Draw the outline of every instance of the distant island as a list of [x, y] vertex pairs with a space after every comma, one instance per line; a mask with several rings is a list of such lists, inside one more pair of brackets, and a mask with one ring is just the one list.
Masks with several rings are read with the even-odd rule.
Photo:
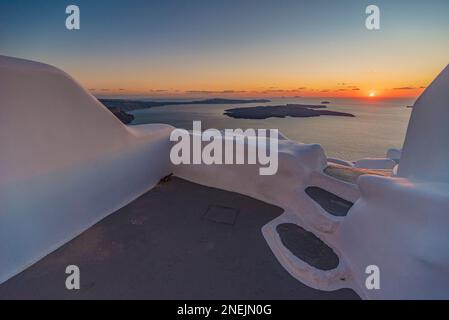
[[268, 106], [263, 106], [243, 108], [237, 108], [225, 110], [225, 115], [237, 119], [266, 119], [274, 117], [278, 118], [293, 117], [317, 117], [322, 115], [352, 117], [356, 117], [353, 114], [341, 112], [326, 110], [326, 106], [318, 105], [286, 104], [288, 105]]
[[321, 104], [330, 104], [330, 101], [322, 101]]
[[181, 105], [204, 104], [236, 104], [259, 103], [265, 103], [270, 102], [270, 100], [262, 99], [255, 99], [251, 100], [247, 99], [230, 99], [212, 98], [214, 99], [209, 99], [193, 101], [144, 101], [140, 100], [118, 99], [99, 99], [100, 102], [104, 104], [108, 108], [118, 108], [123, 111], [130, 111], [140, 109], [146, 109], [156, 107], [160, 107], [174, 105]]
[[134, 115], [128, 113], [116, 107], [111, 107], [113, 108], [107, 108], [110, 112], [114, 114], [117, 118], [125, 124], [129, 124], [135, 119]]

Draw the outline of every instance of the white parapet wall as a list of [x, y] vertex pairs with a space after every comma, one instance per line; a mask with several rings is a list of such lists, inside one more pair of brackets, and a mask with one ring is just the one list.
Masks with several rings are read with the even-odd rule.
[[103, 218], [132, 201], [154, 186], [161, 178], [170, 173], [169, 151], [171, 146], [169, 135], [173, 128], [167, 125], [146, 125], [129, 128], [123, 124], [88, 92], [67, 74], [51, 66], [39, 63], [0, 56], [0, 284], [73, 238]]
[[405, 141], [398, 173], [399, 176], [414, 179], [449, 182], [449, 172], [448, 168], [449, 164], [449, 64], [423, 93], [418, 99], [414, 105]]
[[[362, 195], [341, 225], [332, 243], [339, 248], [342, 256], [351, 271], [353, 282], [352, 286], [362, 297], [370, 299], [449, 299], [449, 161], [449, 65], [441, 73], [423, 93], [417, 101], [413, 110], [402, 152], [397, 152], [400, 157], [397, 177], [362, 176], [358, 183]], [[371, 289], [366, 286], [366, 268], [371, 265], [378, 266], [380, 273], [380, 289]]]
[[[442, 183], [416, 182], [403, 178], [391, 178], [372, 176], [362, 176], [359, 180], [361, 198], [355, 204], [335, 234], [330, 244], [338, 248], [342, 259], [350, 270], [351, 280], [350, 286], [362, 297], [368, 299], [449, 299], [449, 185]], [[377, 290], [365, 285], [369, 275], [365, 272], [369, 266], [376, 266], [379, 271], [380, 286]]]

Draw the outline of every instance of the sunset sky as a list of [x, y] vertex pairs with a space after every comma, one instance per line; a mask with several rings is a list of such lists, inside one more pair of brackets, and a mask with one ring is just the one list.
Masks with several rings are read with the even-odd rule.
[[[58, 66], [73, 76], [96, 95], [144, 95], [154, 97], [202, 97], [206, 96], [223, 97], [235, 96], [260, 97], [292, 96], [345, 97], [415, 97], [449, 62], [449, 1], [378, 0], [374, 1], [352, 0], [328, 1], [250, 0], [170, 0], [150, 1], [146, 0], [12, 1], [0, 0], [0, 54], [36, 60]], [[81, 10], [81, 31], [70, 31], [65, 28], [65, 7], [70, 4], [77, 4]], [[365, 7], [370, 4], [377, 4], [381, 10], [381, 31], [370, 31], [365, 28]]]

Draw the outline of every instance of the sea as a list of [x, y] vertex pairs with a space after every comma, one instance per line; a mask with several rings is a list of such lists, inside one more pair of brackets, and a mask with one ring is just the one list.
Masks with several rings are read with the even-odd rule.
[[[159, 107], [142, 110], [137, 110], [130, 112], [136, 117], [131, 125], [154, 123], [167, 123], [179, 128], [191, 129], [193, 121], [202, 120], [202, 129], [213, 128], [217, 129], [254, 128], [277, 129], [290, 139], [303, 143], [312, 144], [320, 144], [324, 149], [327, 156], [339, 158], [351, 161], [368, 157], [385, 157], [388, 148], [401, 148], [403, 144], [412, 109], [406, 107], [414, 104], [414, 99], [384, 99], [376, 98], [370, 99], [324, 98], [276, 98], [267, 103], [235, 104], [223, 104], [175, 105]], [[325, 116], [306, 118], [271, 118], [264, 120], [235, 119], [224, 115], [225, 110], [232, 108], [268, 105], [303, 104], [318, 105], [324, 100], [329, 101], [326, 107], [330, 110], [345, 112], [355, 115], [355, 117]], [[155, 99], [139, 97], [139, 100], [155, 100]], [[197, 99], [187, 99], [191, 101]]]

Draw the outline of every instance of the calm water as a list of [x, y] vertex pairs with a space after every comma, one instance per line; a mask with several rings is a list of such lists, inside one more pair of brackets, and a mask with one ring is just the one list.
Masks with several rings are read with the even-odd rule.
[[331, 104], [327, 106], [329, 110], [348, 112], [354, 114], [356, 118], [329, 116], [323, 116], [312, 118], [286, 118], [282, 119], [274, 118], [263, 120], [234, 119], [223, 115], [226, 109], [237, 107], [247, 107], [263, 105], [276, 105], [290, 103], [319, 104], [323, 99], [310, 99], [306, 98], [292, 99], [273, 99], [271, 103], [262, 104], [258, 103], [254, 104], [196, 105], [175, 105], [136, 111], [132, 112], [136, 118], [133, 124], [154, 123], [166, 123], [181, 128], [191, 129], [193, 120], [202, 120], [203, 129], [212, 128], [220, 129], [231, 128], [257, 128], [278, 129], [290, 139], [305, 143], [318, 143], [322, 145], [328, 156], [354, 160], [366, 157], [384, 157], [387, 149], [393, 147], [402, 147], [411, 111], [406, 105], [412, 105], [415, 101], [408, 99], [380, 100], [330, 99]]

